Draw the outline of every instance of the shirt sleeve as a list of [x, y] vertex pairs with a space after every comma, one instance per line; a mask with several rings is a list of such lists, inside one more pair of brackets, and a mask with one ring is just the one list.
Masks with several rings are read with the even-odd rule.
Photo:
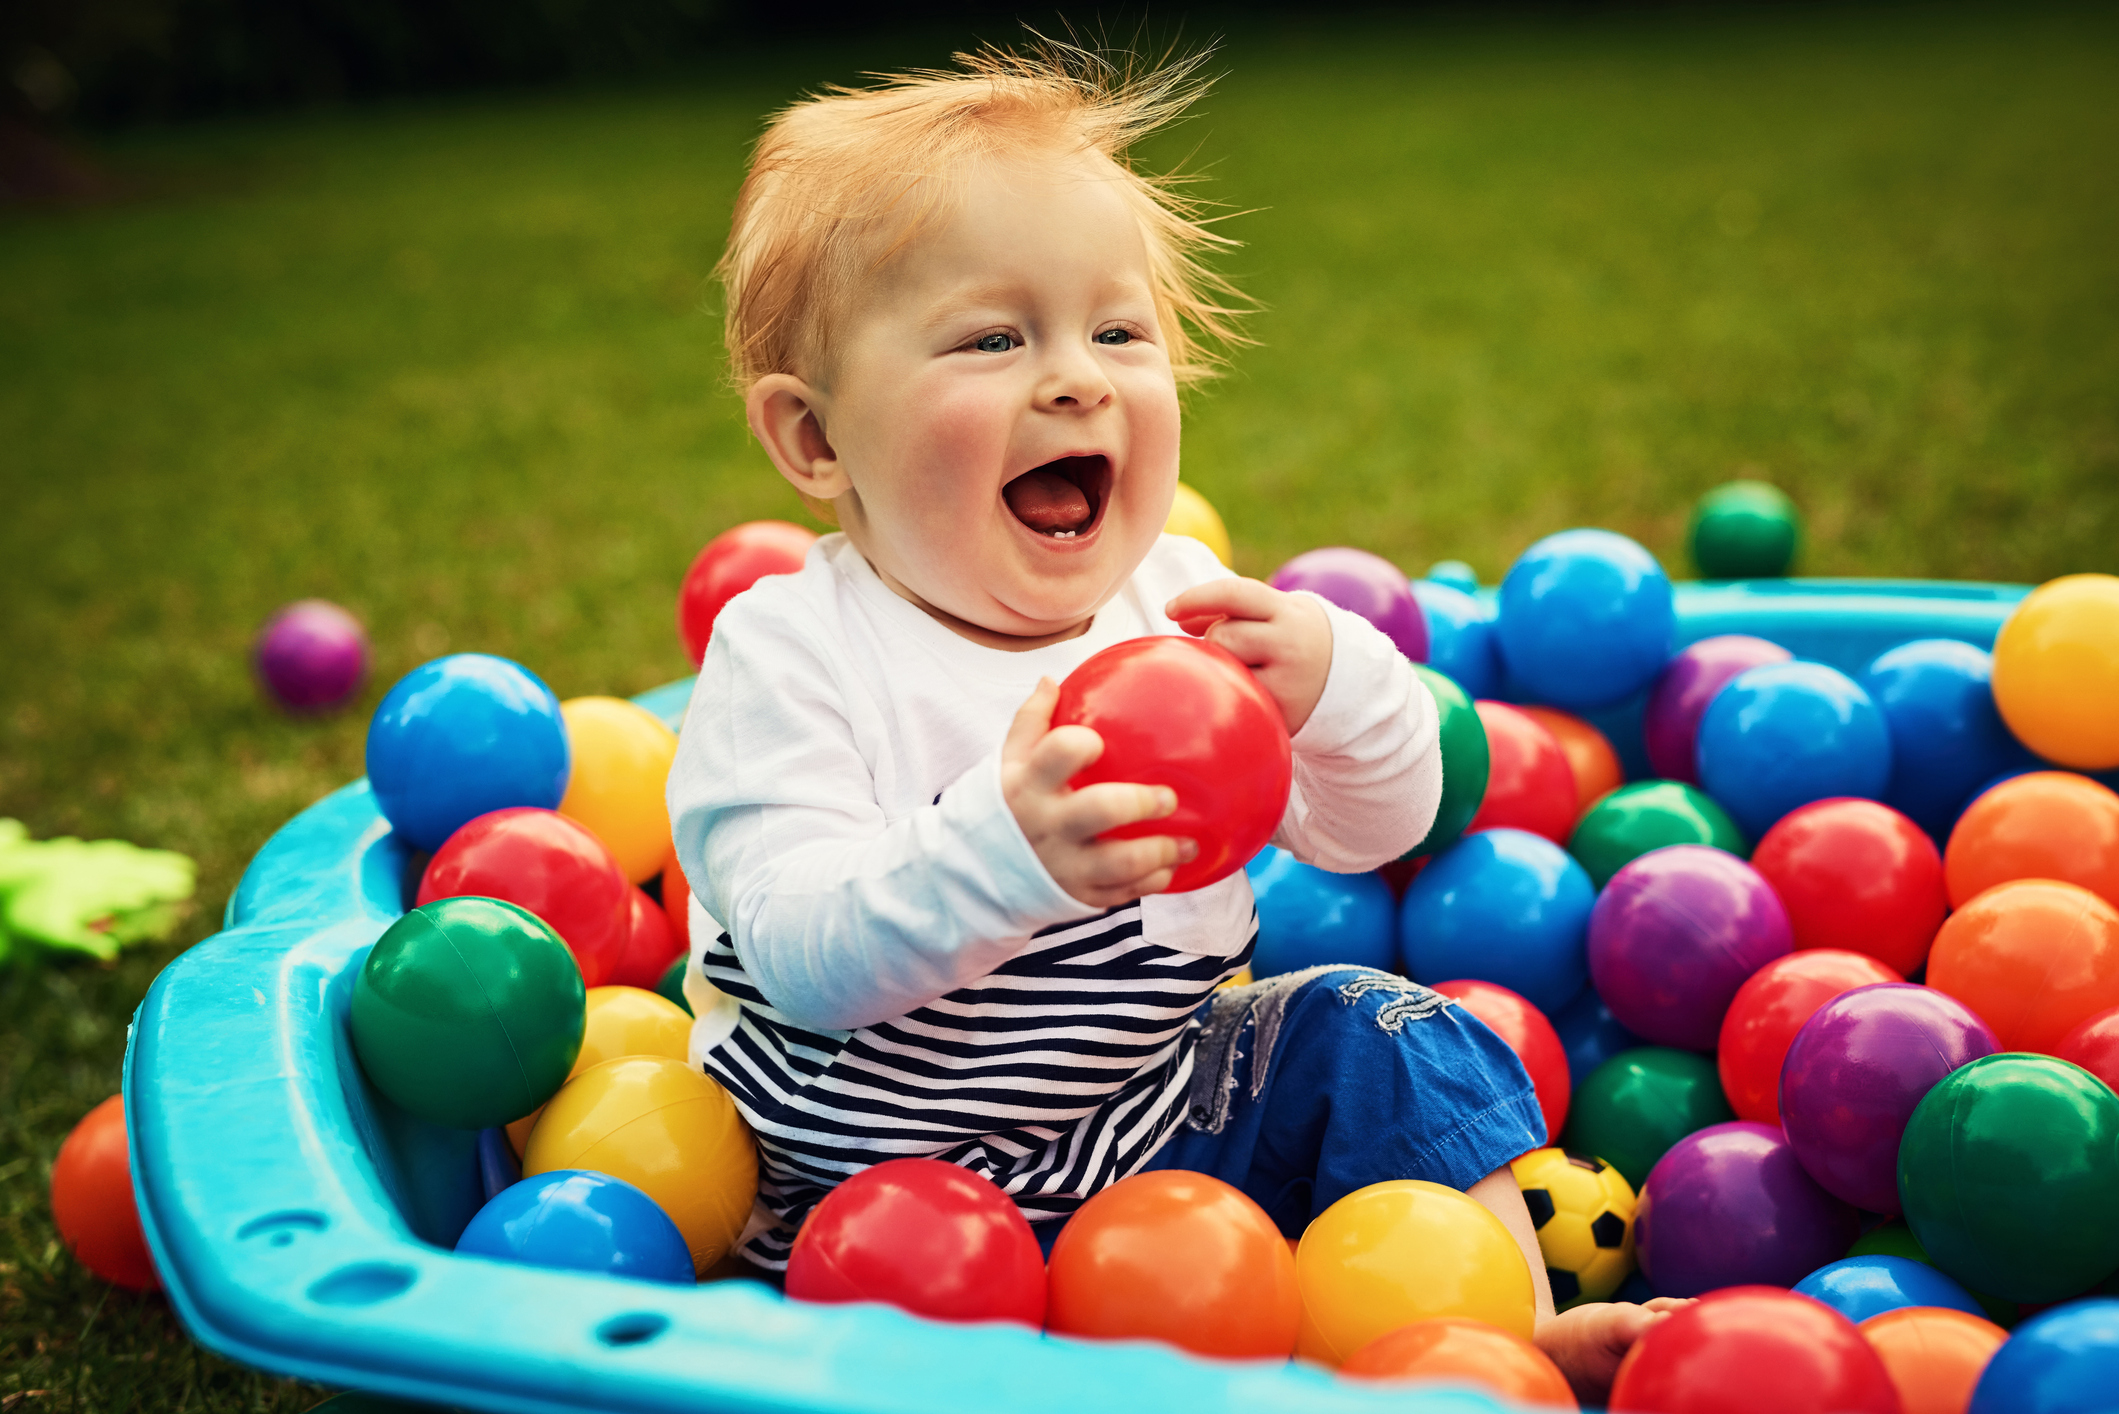
[[1061, 890], [1040, 863], [1002, 797], [998, 749], [971, 768], [932, 804], [886, 821], [846, 698], [860, 687], [841, 678], [819, 630], [806, 634], [740, 600], [717, 623], [693, 696], [668, 785], [668, 802], [678, 857], [704, 908], [726, 925], [746, 970], [773, 1007], [797, 1025], [828, 1031], [850, 1030], [904, 1014], [990, 972], [1018, 952], [1038, 929], [1095, 912]]
[[1442, 772], [1437, 707], [1407, 660], [1385, 634], [1361, 617], [1320, 599], [1332, 627], [1333, 651], [1324, 692], [1304, 725], [1293, 737], [1293, 786], [1287, 810], [1273, 842], [1305, 862], [1335, 872], [1363, 872], [1397, 858], [1418, 843], [1432, 824], [1441, 798]]

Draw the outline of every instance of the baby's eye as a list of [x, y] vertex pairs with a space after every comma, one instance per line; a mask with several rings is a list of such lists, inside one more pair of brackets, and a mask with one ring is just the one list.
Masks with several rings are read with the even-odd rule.
[[1006, 353], [1019, 345], [1015, 336], [1006, 332], [993, 332], [981, 335], [974, 340], [971, 346], [977, 351], [987, 353]]
[[1099, 331], [1094, 337], [1095, 342], [1106, 345], [1123, 345], [1131, 342], [1133, 338], [1131, 331], [1120, 327]]

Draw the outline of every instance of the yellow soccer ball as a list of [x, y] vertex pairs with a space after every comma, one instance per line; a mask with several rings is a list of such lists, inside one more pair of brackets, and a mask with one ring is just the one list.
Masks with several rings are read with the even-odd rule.
[[1197, 491], [1187, 484], [1179, 482], [1164, 533], [1189, 536], [1203, 542], [1225, 566], [1233, 567], [1233, 553], [1230, 538], [1222, 520], [1211, 504]]
[[1623, 1176], [1604, 1161], [1545, 1147], [1520, 1156], [1511, 1165], [1537, 1232], [1557, 1310], [1610, 1298], [1634, 1268], [1634, 1221], [1637, 1197]]

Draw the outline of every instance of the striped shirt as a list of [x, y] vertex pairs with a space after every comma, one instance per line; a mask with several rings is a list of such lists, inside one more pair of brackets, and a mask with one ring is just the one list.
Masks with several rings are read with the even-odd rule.
[[[840, 1179], [886, 1157], [940, 1157], [991, 1177], [1034, 1219], [1064, 1216], [1093, 1192], [1141, 1168], [1183, 1117], [1202, 1000], [1247, 962], [1258, 927], [1246, 876], [1093, 914], [1050, 880], [1001, 797], [998, 748], [1011, 716], [1041, 676], [1061, 677], [1100, 648], [1145, 633], [1176, 632], [1159, 607], [1184, 589], [1226, 572], [1195, 542], [1167, 536], [1080, 638], [1017, 654], [964, 641], [886, 588], [843, 536], [822, 539], [802, 573], [766, 580], [722, 611], [688, 712], [668, 793], [678, 852], [693, 886], [693, 1058], [727, 1087], [760, 1143], [761, 1201], [744, 1249], [752, 1261], [781, 1266], [801, 1216]], [[1326, 868], [1366, 869], [1401, 852], [1426, 828], [1441, 787], [1432, 704], [1400, 654], [1366, 622], [1333, 609], [1334, 656], [1323, 699], [1295, 740], [1295, 790], [1275, 842]]]

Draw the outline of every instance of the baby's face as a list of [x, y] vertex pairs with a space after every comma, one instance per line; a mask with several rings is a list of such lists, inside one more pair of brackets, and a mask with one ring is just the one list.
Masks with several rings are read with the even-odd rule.
[[935, 224], [877, 276], [843, 330], [823, 400], [825, 432], [854, 489], [836, 502], [842, 526], [879, 572], [932, 607], [992, 633], [1039, 638], [1073, 630], [1117, 592], [1150, 550], [1167, 519], [1178, 473], [1179, 415], [1176, 387], [1153, 299], [1145, 240], [1108, 170], [1085, 159], [989, 164], [968, 181], [954, 215]]

